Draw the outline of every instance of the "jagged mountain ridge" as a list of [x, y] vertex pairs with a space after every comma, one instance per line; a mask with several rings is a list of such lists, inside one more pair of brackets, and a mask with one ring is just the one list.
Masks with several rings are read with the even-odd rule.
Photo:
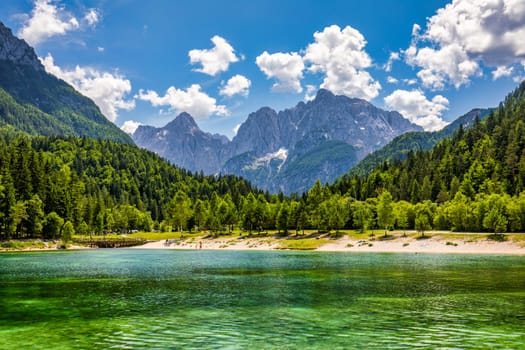
[[495, 108], [489, 108], [483, 109], [479, 108], [475, 108], [446, 126], [442, 130], [431, 132], [409, 132], [396, 137], [392, 141], [382, 148], [369, 154], [354, 167], [353, 167], [347, 176], [364, 176], [368, 174], [385, 161], [391, 161], [402, 160], [406, 158], [409, 152], [415, 152], [419, 150], [429, 150], [433, 147], [440, 141], [451, 136], [460, 126], [467, 130], [474, 125], [476, 118], [482, 120], [495, 110]]
[[240, 127], [235, 137], [229, 142], [225, 137], [202, 132], [187, 113], [183, 113], [165, 127], [140, 126], [132, 136], [136, 144], [156, 152], [176, 164], [193, 171], [202, 171], [207, 174], [218, 173], [239, 175], [244, 177], [260, 188], [275, 192], [289, 193], [306, 191], [318, 178], [325, 182], [331, 182], [347, 171], [367, 154], [383, 146], [395, 137], [405, 132], [422, 130], [422, 128], [411, 123], [397, 112], [384, 111], [363, 100], [341, 96], [336, 96], [327, 90], [320, 89], [313, 101], [299, 103], [294, 107], [278, 112], [268, 107], [264, 107], [249, 115], [247, 119]]
[[[292, 149], [298, 142], [307, 139], [314, 140], [319, 139], [338, 140], [348, 143], [361, 150], [361, 156], [386, 143], [384, 139], [403, 132], [423, 130], [418, 126], [412, 124], [397, 112], [389, 112], [381, 110], [364, 100], [342, 96], [336, 96], [326, 89], [320, 89], [314, 100], [306, 103], [300, 102], [294, 107], [277, 113], [272, 108], [264, 107], [249, 115], [248, 119], [242, 124], [232, 142], [236, 154], [241, 154], [247, 151], [255, 151], [257, 155], [276, 151], [280, 148]], [[262, 147], [253, 144], [253, 139], [260, 139]]]
[[15, 62], [20, 65], [30, 66], [37, 71], [43, 71], [44, 67], [40, 63], [37, 56], [32, 48], [23, 40], [19, 39], [13, 35], [10, 29], [4, 26], [2, 22], [0, 22], [0, 60]]
[[181, 113], [179, 116], [162, 128], [157, 128], [149, 126], [140, 126], [132, 136], [137, 145], [152, 150], [163, 156], [171, 162], [181, 167], [194, 171], [201, 171], [207, 174], [214, 174], [220, 169], [223, 149], [230, 143], [227, 137], [221, 135], [206, 133], [199, 128], [193, 118], [188, 113]]
[[132, 139], [114, 124], [105, 118], [93, 101], [79, 93], [67, 83], [46, 72], [33, 49], [24, 41], [14, 36], [11, 31], [0, 22], [0, 125], [10, 125], [16, 129], [34, 135], [45, 135], [84, 136], [93, 138], [110, 140], [133, 145]]

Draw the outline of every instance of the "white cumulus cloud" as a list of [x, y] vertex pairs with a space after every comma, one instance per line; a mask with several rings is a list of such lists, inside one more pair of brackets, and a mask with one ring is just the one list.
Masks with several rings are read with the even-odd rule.
[[247, 78], [241, 75], [237, 74], [228, 80], [221, 88], [219, 94], [224, 96], [231, 97], [237, 94], [239, 94], [246, 97], [249, 93], [249, 89], [251, 85], [251, 81]]
[[49, 0], [35, 0], [34, 7], [30, 15], [25, 21], [17, 36], [22, 38], [31, 45], [35, 46], [54, 36], [60, 35], [64, 35], [68, 32], [77, 30], [84, 26], [94, 26], [99, 20], [99, 15], [96, 9], [90, 9], [80, 21], [70, 13], [62, 6], [58, 5], [55, 1]]
[[493, 71], [492, 72], [493, 80], [499, 79], [499, 78], [503, 77], [507, 77], [511, 75], [514, 69], [513, 67], [499, 66]]
[[304, 63], [302, 58], [297, 52], [285, 53], [280, 52], [271, 54], [265, 51], [256, 58], [256, 63], [261, 71], [269, 78], [275, 78], [276, 80], [272, 88], [273, 91], [280, 92], [294, 92], [298, 93], [302, 92], [301, 80], [303, 77]]
[[457, 42], [438, 49], [429, 47], [425, 47], [417, 49], [415, 46], [411, 46], [405, 53], [406, 60], [410, 65], [422, 67], [417, 74], [421, 81], [424, 87], [440, 90], [444, 89], [447, 82], [451, 83], [457, 88], [465, 84], [469, 83], [471, 76], [480, 75], [481, 71], [478, 63], [470, 58]]
[[514, 82], [519, 84], [523, 82], [524, 80], [525, 82], [525, 76], [523, 75], [520, 75], [513, 77], [513, 80]]
[[399, 52], [391, 52], [388, 60], [384, 67], [384, 69], [386, 72], [390, 72], [392, 68], [394, 61], [400, 60], [400, 56]]
[[[314, 42], [309, 44], [300, 54], [295, 52], [279, 52], [270, 54], [266, 51], [256, 58], [256, 63], [264, 74], [269, 78], [274, 78], [276, 81], [272, 88], [273, 91], [282, 92], [294, 92], [299, 93], [303, 91], [301, 83], [303, 76], [303, 71], [314, 74], [319, 73], [323, 74], [323, 82], [318, 87], [328, 89], [334, 93], [371, 100], [377, 96], [381, 87], [380, 82], [375, 81], [366, 69], [372, 67], [372, 60], [364, 49], [366, 41], [359, 31], [349, 26], [342, 29], [336, 25], [332, 25], [319, 32], [314, 33]], [[399, 58], [399, 53], [391, 53], [391, 61]], [[311, 98], [311, 94], [307, 93], [305, 99]]]
[[131, 120], [127, 120], [129, 121], [125, 121], [121, 127], [121, 130], [131, 135], [133, 135], [138, 127], [144, 124]]
[[217, 35], [215, 35], [211, 40], [215, 46], [210, 49], [202, 49], [204, 50], [194, 49], [189, 51], [190, 63], [193, 64], [201, 64], [202, 67], [194, 69], [195, 71], [207, 74], [211, 76], [216, 76], [217, 74], [228, 70], [230, 64], [239, 61], [239, 59], [235, 54], [234, 48], [223, 38]]
[[395, 90], [393, 93], [385, 97], [384, 101], [387, 107], [399, 112], [406, 118], [415, 124], [419, 125], [427, 131], [434, 131], [439, 130], [448, 124], [441, 117], [442, 113], [448, 109], [449, 100], [441, 95], [436, 95], [430, 100], [419, 90]]
[[73, 70], [63, 69], [55, 64], [52, 55], [48, 54], [45, 58], [41, 60], [47, 72], [54, 75], [72, 85], [76, 90], [90, 98], [95, 102], [107, 119], [113, 122], [118, 118], [118, 109], [131, 110], [135, 107], [135, 100], [126, 100], [126, 96], [131, 92], [131, 82], [123, 77], [117, 72], [112, 73], [108, 72], [100, 71], [90, 67], [81, 67], [77, 65]]
[[399, 83], [399, 80], [394, 77], [390, 76], [387, 77], [387, 82], [391, 84], [395, 84]]
[[315, 42], [308, 45], [303, 60], [311, 65], [307, 68], [312, 73], [321, 72], [325, 74], [324, 80], [320, 87], [327, 89], [337, 94], [343, 94], [352, 97], [363, 98], [369, 100], [375, 98], [379, 93], [381, 86], [378, 82], [373, 79], [366, 69], [372, 66], [372, 61], [370, 57], [364, 49], [367, 42], [362, 34], [351, 26], [347, 26], [343, 29], [336, 25], [327, 27], [321, 32], [314, 33]]
[[485, 1], [471, 0], [455, 0], [443, 8], [439, 9], [436, 14], [428, 19], [425, 30], [420, 34], [421, 27], [415, 24], [414, 28], [412, 45], [404, 52], [406, 63], [420, 68], [418, 76], [424, 87], [443, 90], [448, 83], [458, 87], [469, 83], [471, 77], [482, 75], [482, 66], [489, 67], [508, 67], [512, 65], [516, 65], [525, 58], [525, 2], [521, 0], [489, 0]]
[[304, 100], [308, 102], [308, 101], [312, 101], [314, 100], [316, 96], [317, 88], [315, 85], [308, 84], [307, 86], [306, 84], [306, 93], [304, 97]]
[[140, 90], [136, 98], [150, 102], [153, 106], [158, 107], [166, 106], [178, 113], [186, 112], [196, 118], [206, 118], [213, 114], [224, 116], [229, 114], [225, 105], [216, 105], [216, 99], [201, 91], [201, 86], [197, 84], [194, 84], [185, 90], [175, 88], [174, 86], [169, 87], [164, 95], [165, 96], [159, 96], [157, 92], [150, 90], [146, 91]]
[[88, 26], [92, 26], [96, 25], [99, 21], [100, 20], [100, 16], [97, 10], [95, 9], [91, 9], [85, 14], [84, 19]]

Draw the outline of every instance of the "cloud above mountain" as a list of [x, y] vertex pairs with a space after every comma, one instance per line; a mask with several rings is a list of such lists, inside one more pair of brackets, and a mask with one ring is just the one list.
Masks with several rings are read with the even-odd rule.
[[93, 100], [97, 105], [108, 120], [115, 122], [118, 116], [119, 110], [131, 110], [135, 108], [135, 100], [126, 98], [132, 89], [131, 82], [123, 76], [116, 72], [101, 71], [91, 67], [85, 67], [77, 66], [72, 69], [65, 69], [60, 67], [55, 64], [53, 56], [49, 54], [41, 60], [47, 72], [67, 82], [80, 92]]
[[298, 93], [302, 92], [301, 80], [303, 77], [304, 63], [302, 58], [297, 52], [285, 53], [280, 52], [271, 54], [265, 51], [256, 58], [256, 63], [261, 71], [269, 78], [275, 78], [276, 82], [272, 85], [272, 90], [278, 92], [294, 92]]
[[272, 87], [274, 92], [289, 92], [302, 93], [302, 81], [305, 72], [313, 75], [320, 74], [324, 77], [319, 87], [327, 89], [335, 93], [370, 100], [377, 96], [381, 88], [379, 82], [375, 81], [366, 69], [372, 67], [372, 60], [364, 49], [366, 41], [363, 35], [353, 27], [347, 26], [342, 29], [336, 25], [331, 25], [313, 34], [314, 42], [309, 44], [301, 53], [293, 52], [279, 52], [271, 54], [265, 51], [257, 57], [256, 62], [261, 71], [269, 78], [274, 78], [276, 81]]
[[342, 29], [336, 25], [332, 25], [319, 32], [314, 33], [314, 37], [315, 41], [307, 46], [304, 57], [305, 62], [309, 63], [308, 71], [314, 73], [320, 72], [324, 74], [324, 78], [320, 87], [327, 89], [336, 94], [342, 94], [351, 97], [355, 97], [370, 100], [376, 97], [379, 93], [381, 86], [378, 82], [374, 80], [370, 74], [366, 69], [372, 67], [372, 60], [364, 49], [366, 45], [366, 41], [363, 35], [357, 30], [351, 26], [347, 26]]
[[150, 90], [145, 91], [141, 89], [135, 97], [141, 100], [150, 102], [153, 107], [162, 107], [166, 106], [177, 113], [186, 112], [196, 118], [206, 118], [213, 114], [224, 116], [229, 114], [229, 113], [225, 105], [217, 105], [216, 99], [201, 91], [201, 86], [198, 84], [193, 84], [185, 90], [172, 86], [168, 88], [164, 96], [160, 96], [157, 92]]
[[520, 65], [525, 58], [525, 3], [521, 0], [478, 1], [474, 0], [454, 0], [453, 2], [438, 10], [436, 14], [428, 19], [424, 32], [418, 24], [414, 26], [412, 42], [409, 48], [404, 51], [405, 61], [410, 65], [419, 69], [417, 75], [424, 87], [442, 91], [448, 83], [458, 88], [469, 83], [474, 76], [479, 76], [483, 74], [483, 67], [492, 67], [494, 71], [494, 78], [502, 77], [513, 65]]
[[235, 95], [248, 96], [249, 93], [249, 89], [251, 85], [251, 81], [244, 76], [237, 74], [229, 79], [225, 84], [223, 84], [219, 92], [219, 94], [224, 96], [231, 97]]
[[214, 45], [214, 47], [210, 49], [194, 49], [189, 51], [190, 63], [193, 64], [200, 64], [202, 68], [195, 68], [194, 71], [207, 74], [211, 76], [215, 76], [220, 73], [228, 70], [230, 64], [240, 61], [239, 59], [235, 54], [234, 48], [223, 38], [217, 35], [215, 35], [211, 40]]
[[69, 32], [78, 30], [87, 27], [93, 27], [99, 22], [100, 16], [96, 9], [89, 9], [81, 19], [77, 18], [54, 1], [50, 0], [36, 0], [31, 14], [25, 18], [23, 26], [18, 33], [18, 36], [22, 38], [31, 45], [35, 46], [47, 40], [52, 37], [60, 35], [64, 35]]
[[448, 124], [441, 117], [444, 111], [448, 109], [449, 100], [441, 95], [436, 95], [430, 100], [419, 90], [395, 90], [393, 93], [385, 97], [384, 101], [387, 107], [399, 112], [413, 123], [422, 127], [427, 131], [436, 131], [441, 129]]

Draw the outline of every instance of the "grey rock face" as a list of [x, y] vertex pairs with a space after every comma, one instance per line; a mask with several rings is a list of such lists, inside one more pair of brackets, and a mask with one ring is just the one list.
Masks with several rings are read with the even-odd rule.
[[[261, 188], [275, 192], [282, 191], [286, 193], [306, 191], [318, 178], [323, 182], [331, 182], [346, 172], [369, 153], [382, 147], [398, 135], [411, 131], [421, 131], [422, 128], [411, 123], [397, 112], [384, 111], [361, 99], [354, 99], [343, 96], [336, 96], [327, 90], [321, 89], [314, 100], [306, 103], [301, 102], [294, 107], [277, 113], [272, 109], [265, 107], [250, 115], [241, 127], [229, 146], [231, 158], [222, 167], [222, 173], [232, 173], [245, 177]], [[285, 151], [286, 157], [282, 158]]]
[[22, 65], [28, 65], [38, 71], [43, 71], [44, 69], [33, 49], [23, 40], [19, 39], [14, 36], [9, 28], [5, 27], [3, 23], [0, 22], [0, 60], [7, 60]]
[[246, 152], [252, 152], [256, 155], [262, 155], [279, 149], [282, 145], [281, 130], [277, 113], [272, 109], [268, 107], [264, 107], [255, 112], [250, 114], [246, 121], [240, 127], [230, 146], [230, 152], [232, 156], [240, 155]]
[[376, 107], [364, 100], [334, 95], [327, 90], [321, 89], [314, 100], [305, 104], [301, 103], [294, 108], [283, 111], [281, 119], [288, 119], [293, 126], [290, 135], [289, 142], [291, 147], [303, 139], [321, 139], [342, 141], [357, 148], [360, 158], [387, 143], [397, 135], [410, 131], [418, 131], [423, 129], [411, 123], [397, 112], [387, 112]]
[[397, 112], [384, 111], [363, 100], [337, 96], [326, 90], [321, 89], [314, 100], [306, 103], [300, 102], [295, 107], [278, 112], [268, 107], [264, 107], [249, 115], [231, 142], [224, 137], [203, 132], [197, 126], [191, 117], [184, 113], [163, 128], [139, 127], [133, 136], [136, 144], [156, 152], [178, 165], [193, 171], [202, 171], [207, 174], [222, 173], [243, 176], [259, 187], [274, 192], [282, 191], [286, 193], [306, 191], [318, 178], [325, 182], [331, 182], [344, 173], [369, 153], [383, 146], [400, 134], [410, 131], [421, 131], [422, 128], [411, 123]]
[[213, 174], [218, 173], [221, 167], [221, 155], [227, 147], [229, 141], [225, 136], [219, 135], [214, 135], [202, 131], [197, 125], [192, 117], [186, 113], [182, 113], [171, 122], [162, 128], [157, 128], [149, 126], [140, 126], [135, 132], [133, 136], [135, 143], [139, 146], [153, 151], [166, 158], [174, 164], [192, 171], [202, 171], [206, 174]]

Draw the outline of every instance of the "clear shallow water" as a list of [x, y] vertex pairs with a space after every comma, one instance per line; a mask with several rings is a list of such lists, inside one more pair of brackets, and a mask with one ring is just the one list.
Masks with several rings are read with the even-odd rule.
[[0, 349], [70, 349], [124, 348], [255, 349], [273, 348], [286, 349], [306, 348], [319, 349], [396, 349], [441, 348], [460, 349], [525, 348], [525, 258], [517, 256], [432, 255], [410, 254], [365, 254], [297, 252], [128, 250], [96, 250], [92, 251], [23, 253], [0, 254]]

